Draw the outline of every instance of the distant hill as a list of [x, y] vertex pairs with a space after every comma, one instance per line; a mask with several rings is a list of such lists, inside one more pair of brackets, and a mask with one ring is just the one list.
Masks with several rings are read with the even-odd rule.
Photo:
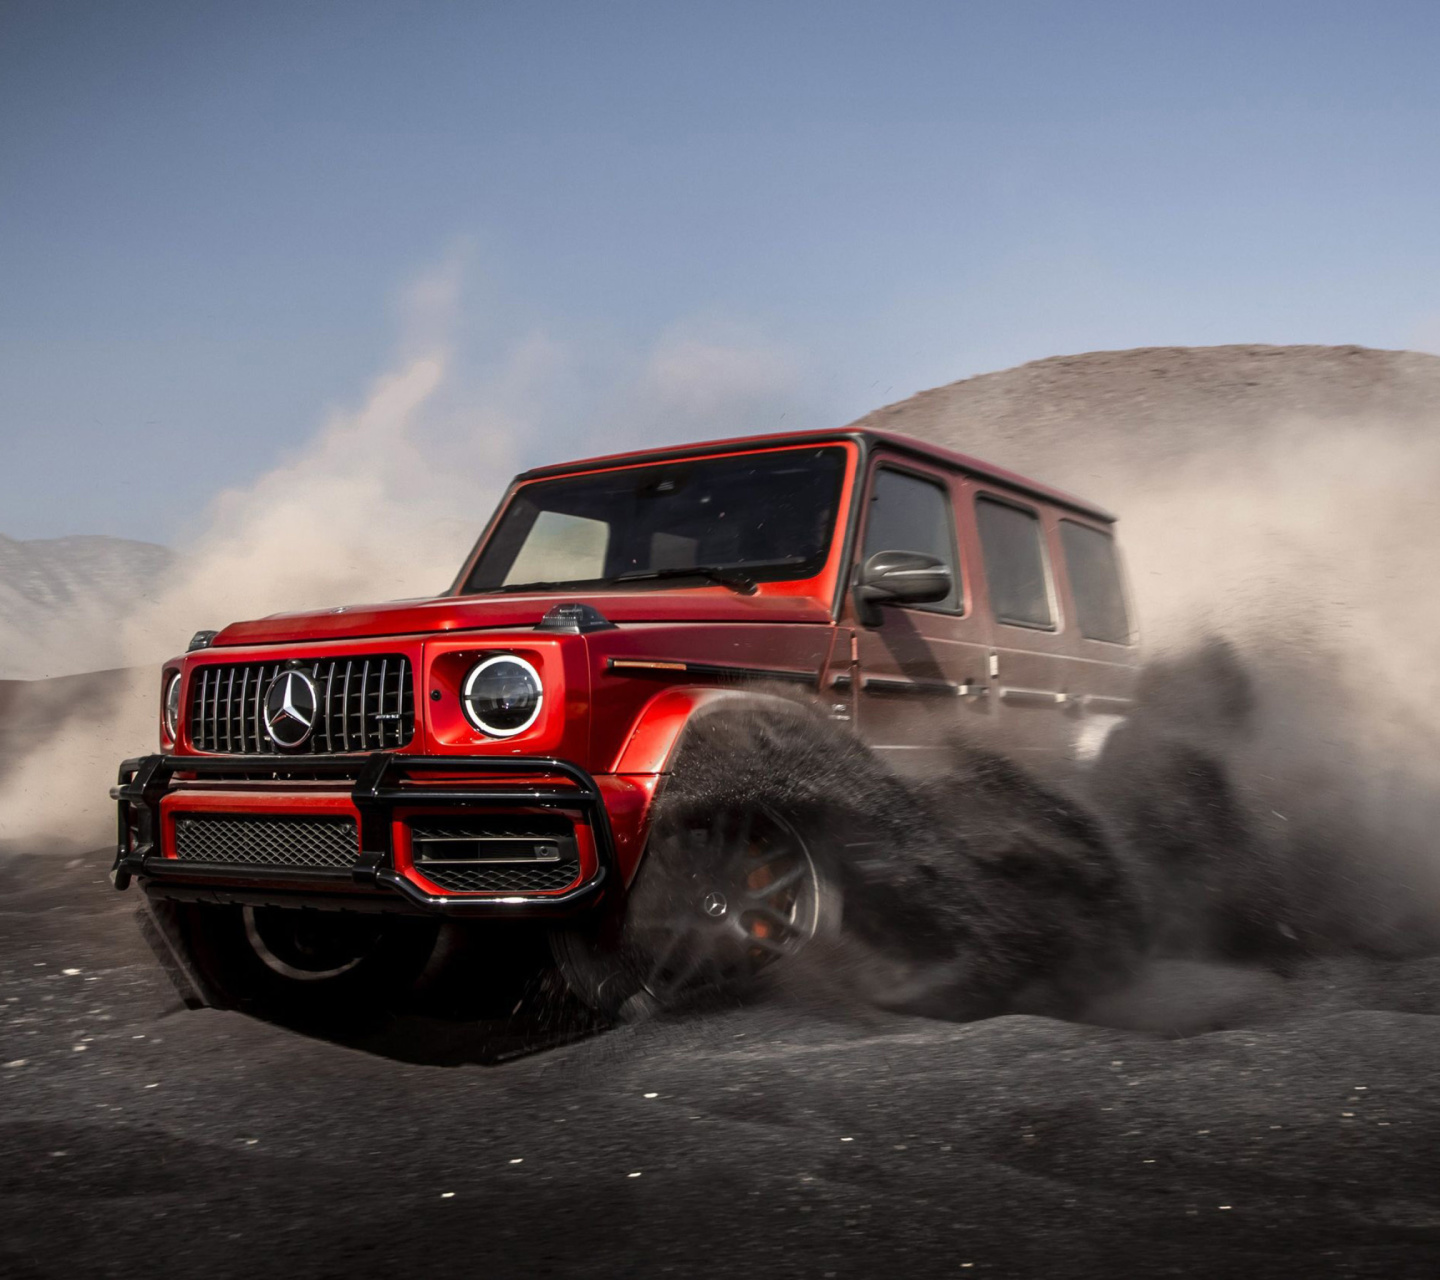
[[45, 540], [19, 541], [0, 535], [0, 679], [34, 679], [116, 667], [124, 660], [119, 647], [119, 622], [160, 587], [175, 560], [172, 551], [154, 544], [104, 536], [74, 536]]
[[1052, 357], [930, 389], [866, 414], [852, 426], [911, 434], [1016, 470], [1126, 513], [1126, 504], [1136, 487], [1169, 477], [1174, 467], [1202, 459], [1238, 466], [1237, 452], [1296, 425], [1374, 431], [1379, 445], [1431, 437], [1440, 419], [1440, 356], [1349, 346], [1228, 346], [1140, 348]]

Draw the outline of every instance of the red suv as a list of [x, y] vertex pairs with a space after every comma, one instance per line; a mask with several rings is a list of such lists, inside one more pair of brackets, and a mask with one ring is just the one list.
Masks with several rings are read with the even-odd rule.
[[[516, 478], [451, 588], [438, 598], [277, 616], [201, 633], [161, 673], [160, 753], [121, 765], [116, 887], [139, 878], [167, 946], [203, 999], [248, 1007], [369, 1000], [430, 962], [439, 927], [484, 932], [501, 919], [526, 921], [550, 937], [559, 969], [584, 1000], [608, 1010], [637, 995], [671, 1000], [698, 980], [742, 982], [837, 924], [820, 835], [776, 804], [732, 796], [705, 813], [666, 823], [664, 806], [708, 733], [741, 717], [803, 718], [859, 740], [898, 771], [926, 770], [957, 734], [985, 740], [1043, 774], [1092, 757], [1131, 700], [1137, 653], [1109, 514], [1090, 504], [981, 462], [907, 438], [864, 430], [772, 436], [663, 449], [539, 468]], [[667, 909], [658, 915], [636, 907], [663, 879]]]

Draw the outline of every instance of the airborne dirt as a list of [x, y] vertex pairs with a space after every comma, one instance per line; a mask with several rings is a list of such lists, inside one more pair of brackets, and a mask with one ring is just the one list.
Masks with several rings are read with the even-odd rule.
[[[586, 1029], [540, 993], [520, 1022], [405, 1015], [362, 1036], [326, 1040], [225, 1012], [183, 1012], [131, 920], [132, 901], [104, 883], [108, 854], [20, 856], [0, 864], [0, 1267], [6, 1275], [679, 1274], [1305, 1275], [1430, 1276], [1440, 1272], [1440, 1109], [1433, 1081], [1440, 1041], [1434, 727], [1413, 700], [1440, 688], [1414, 584], [1435, 581], [1433, 429], [1440, 361], [1350, 348], [1123, 352], [1050, 361], [924, 394], [875, 423], [934, 436], [1121, 508], [1144, 626], [1163, 643], [1139, 713], [1077, 802], [963, 745], [949, 780], [915, 791], [826, 746], [811, 768], [776, 770], [762, 748], [695, 782], [696, 803], [727, 789], [879, 832], [879, 867], [847, 867], [861, 947], [753, 1006], [635, 1024], [561, 1044]], [[1408, 518], [1335, 526], [1352, 501], [1332, 485], [1337, 469], [1405, 508]], [[979, 978], [1008, 993], [1007, 1013], [966, 1004]], [[1199, 617], [1234, 642], [1193, 644]], [[1264, 506], [1312, 495], [1301, 517]]]

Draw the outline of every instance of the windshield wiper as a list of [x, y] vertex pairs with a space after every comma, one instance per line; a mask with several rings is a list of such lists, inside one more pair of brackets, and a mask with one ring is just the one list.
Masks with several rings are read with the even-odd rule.
[[633, 571], [611, 577], [605, 581], [615, 583], [689, 577], [700, 577], [724, 586], [744, 595], [755, 594], [756, 582], [739, 567], [717, 566], [689, 566]]
[[791, 568], [806, 564], [806, 557], [793, 556], [734, 565], [711, 565], [681, 566], [633, 571], [607, 578], [610, 583], [690, 577], [700, 577], [728, 587], [742, 594], [754, 594], [757, 584], [752, 572], [781, 568]]
[[714, 582], [746, 595], [755, 594], [757, 584], [750, 571], [797, 567], [806, 563], [805, 557], [793, 556], [784, 558], [733, 565], [676, 566], [644, 570], [637, 570], [601, 578], [554, 581], [545, 580], [512, 584], [492, 588], [481, 594], [565, 590], [581, 590], [632, 582], [697, 577]]

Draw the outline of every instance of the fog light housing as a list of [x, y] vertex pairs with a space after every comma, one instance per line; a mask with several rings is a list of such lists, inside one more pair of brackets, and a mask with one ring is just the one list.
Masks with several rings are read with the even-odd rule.
[[525, 659], [509, 654], [496, 654], [478, 661], [466, 675], [461, 692], [461, 704], [467, 720], [482, 733], [495, 738], [509, 738], [521, 733], [532, 726], [539, 716], [543, 703], [543, 687], [538, 671]]

